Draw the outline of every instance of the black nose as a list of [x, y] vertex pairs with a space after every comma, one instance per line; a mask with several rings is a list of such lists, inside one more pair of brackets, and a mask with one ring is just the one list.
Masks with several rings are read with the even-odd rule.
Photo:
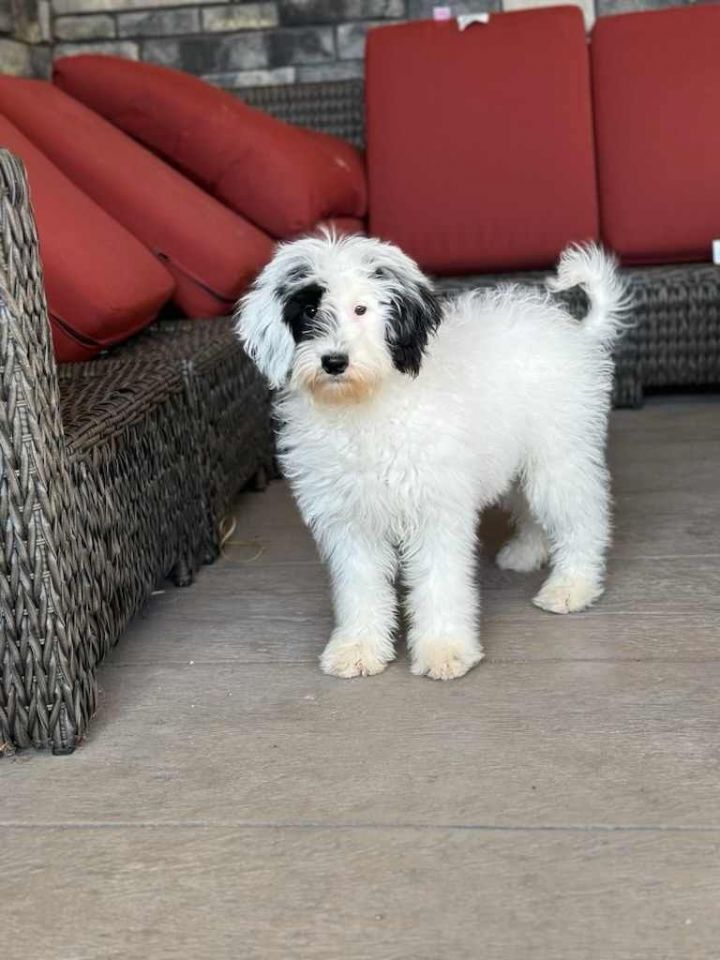
[[324, 355], [321, 359], [321, 363], [324, 371], [335, 376], [344, 372], [348, 366], [349, 360], [347, 354], [337, 353]]

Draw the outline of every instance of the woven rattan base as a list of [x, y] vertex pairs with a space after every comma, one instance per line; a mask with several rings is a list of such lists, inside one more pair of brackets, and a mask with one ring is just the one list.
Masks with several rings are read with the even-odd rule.
[[232, 320], [224, 319], [163, 321], [112, 353], [106, 362], [130, 361], [164, 367], [169, 364], [181, 370], [192, 409], [196, 435], [195, 444], [202, 472], [208, 522], [203, 561], [216, 557], [219, 544], [218, 534], [220, 522], [228, 512], [238, 492], [260, 472], [271, 472], [273, 460], [270, 396], [265, 382], [245, 353], [233, 331]]

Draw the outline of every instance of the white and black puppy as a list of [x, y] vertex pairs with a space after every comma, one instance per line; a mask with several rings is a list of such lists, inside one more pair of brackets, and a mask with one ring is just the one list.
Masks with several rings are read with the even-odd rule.
[[601, 596], [610, 531], [608, 474], [604, 455], [612, 376], [611, 349], [622, 325], [623, 291], [613, 261], [595, 246], [569, 248], [562, 256], [550, 292], [582, 286], [591, 304], [584, 320], [578, 323], [551, 293], [507, 285], [441, 303], [417, 265], [394, 246], [367, 238], [324, 235], [282, 245], [237, 309], [238, 331], [251, 356], [277, 393], [281, 465], [331, 572], [337, 625], [320, 659], [323, 671], [341, 677], [377, 674], [394, 658], [397, 600], [394, 584], [399, 570], [407, 587], [411, 671], [442, 680], [461, 676], [482, 659], [478, 620], [479, 592], [476, 580], [476, 530], [479, 510], [505, 497], [512, 509], [517, 532], [496, 558], [502, 568], [529, 572], [550, 561], [552, 569], [534, 603], [556, 614], [582, 610]]

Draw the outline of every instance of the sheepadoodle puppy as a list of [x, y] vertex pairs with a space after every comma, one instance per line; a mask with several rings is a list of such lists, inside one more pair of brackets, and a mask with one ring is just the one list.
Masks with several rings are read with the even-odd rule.
[[[462, 676], [483, 658], [479, 634], [479, 591], [476, 579], [476, 532], [479, 510], [504, 499], [511, 508], [516, 532], [496, 558], [501, 568], [529, 572], [549, 562], [551, 572], [533, 602], [546, 611], [566, 613], [585, 609], [602, 594], [610, 527], [608, 474], [604, 456], [612, 372], [611, 349], [621, 327], [625, 296], [613, 262], [595, 245], [565, 250], [546, 292], [507, 285], [440, 302], [419, 267], [398, 248], [372, 239], [325, 234], [282, 245], [237, 309], [238, 331], [249, 353], [276, 391], [280, 461], [331, 574], [336, 625], [320, 659], [323, 671], [342, 678], [378, 674], [394, 657], [398, 572], [407, 589], [408, 645], [412, 673], [443, 680]], [[553, 294], [580, 285], [590, 301], [585, 320], [576, 321]]]

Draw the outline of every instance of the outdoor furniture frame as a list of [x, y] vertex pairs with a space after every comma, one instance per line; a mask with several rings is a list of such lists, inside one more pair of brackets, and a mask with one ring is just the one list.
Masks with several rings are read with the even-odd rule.
[[165, 321], [127, 344], [86, 363], [59, 365], [54, 360], [34, 224], [21, 163], [0, 149], [0, 521], [3, 539], [0, 549], [0, 752], [28, 746], [51, 747], [55, 753], [70, 753], [85, 733], [96, 704], [96, 667], [161, 579], [169, 576], [179, 584], [190, 583], [198, 566], [218, 555], [220, 521], [244, 484], [261, 484], [273, 461], [269, 395], [266, 385], [234, 336], [230, 320]]

